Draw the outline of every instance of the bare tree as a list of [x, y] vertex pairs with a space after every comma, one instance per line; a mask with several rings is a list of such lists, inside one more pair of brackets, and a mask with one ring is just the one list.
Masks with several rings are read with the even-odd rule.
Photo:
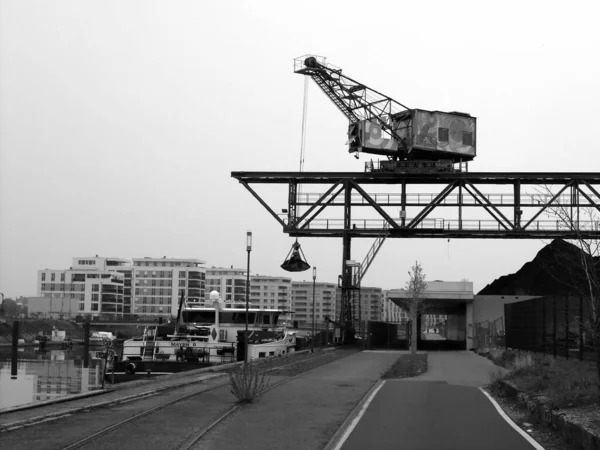
[[[559, 195], [544, 212], [556, 221], [556, 226], [570, 231], [576, 238], [566, 241], [576, 247], [571, 250], [566, 248], [555, 256], [556, 267], [548, 267], [550, 274], [556, 279], [560, 279], [570, 293], [580, 296], [585, 304], [584, 313], [579, 319], [585, 333], [591, 336], [596, 356], [596, 362], [598, 374], [598, 382], [600, 382], [600, 237], [589, 237], [589, 231], [597, 234], [600, 229], [600, 216], [596, 206], [574, 208], [569, 205], [570, 201], [563, 201]], [[581, 195], [589, 199], [594, 193], [582, 191], [578, 186], [573, 188], [572, 196]], [[545, 198], [554, 198], [555, 193], [546, 185], [539, 194]]]
[[407, 298], [401, 301], [401, 307], [407, 311], [411, 322], [412, 337], [410, 349], [413, 356], [417, 351], [417, 338], [420, 331], [417, 328], [417, 320], [420, 314], [425, 313], [425, 299], [424, 295], [427, 288], [425, 280], [425, 275], [419, 262], [415, 262], [415, 264], [408, 273], [409, 275], [409, 281], [407, 281], [405, 289], [407, 293]]

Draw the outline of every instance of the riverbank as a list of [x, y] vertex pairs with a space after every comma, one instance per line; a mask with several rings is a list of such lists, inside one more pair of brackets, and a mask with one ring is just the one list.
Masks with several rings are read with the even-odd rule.
[[[84, 328], [84, 324], [66, 320], [42, 319], [19, 319], [19, 339], [23, 339], [26, 344], [32, 344], [38, 334], [49, 335], [54, 329], [66, 332], [66, 338], [76, 342], [79, 340], [83, 341]], [[101, 331], [106, 331], [111, 332], [119, 339], [129, 339], [133, 337], [141, 335], [142, 331], [140, 327], [133, 325], [122, 326], [120, 325], [113, 325], [109, 326], [102, 326]], [[14, 320], [10, 319], [5, 319], [7, 323], [0, 323], [0, 347], [8, 345], [10, 347], [12, 340], [12, 333]], [[100, 326], [96, 326], [91, 322], [91, 331], [100, 331]]]

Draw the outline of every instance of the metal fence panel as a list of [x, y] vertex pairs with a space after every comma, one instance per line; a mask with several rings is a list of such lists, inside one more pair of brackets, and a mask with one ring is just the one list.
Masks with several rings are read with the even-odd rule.
[[594, 355], [589, 354], [593, 349], [591, 334], [584, 325], [589, 312], [589, 305], [583, 297], [564, 295], [562, 296], [548, 296], [504, 305], [505, 317], [506, 347], [516, 349], [547, 353], [555, 356], [574, 357], [581, 359], [588, 359]]

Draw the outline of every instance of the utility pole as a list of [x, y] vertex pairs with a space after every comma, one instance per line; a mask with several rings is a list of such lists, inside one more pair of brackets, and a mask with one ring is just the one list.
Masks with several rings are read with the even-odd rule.
[[246, 364], [248, 361], [248, 325], [249, 303], [250, 279], [250, 255], [252, 248], [252, 232], [247, 230], [247, 270], [246, 291], [245, 308], [246, 306], [245, 323], [245, 328], [244, 351], [244, 363]]
[[312, 316], [312, 327], [311, 348], [311, 352], [314, 352], [315, 329], [315, 303], [316, 281], [316, 272], [317, 268], [313, 266], [313, 295]]

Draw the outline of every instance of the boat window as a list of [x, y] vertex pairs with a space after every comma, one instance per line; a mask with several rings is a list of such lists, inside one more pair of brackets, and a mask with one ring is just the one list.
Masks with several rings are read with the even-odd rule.
[[263, 318], [262, 323], [265, 325], [270, 325], [271, 321], [271, 313], [263, 313]]
[[[243, 324], [245, 323], [245, 312], [219, 312], [219, 319], [220, 323]], [[248, 312], [248, 324], [254, 324], [256, 319], [256, 313], [252, 312]]]
[[184, 322], [195, 323], [206, 323], [213, 324], [215, 321], [215, 311], [197, 311], [190, 310], [186, 311], [183, 311], [183, 318]]
[[227, 312], [219, 312], [219, 322], [222, 323], [235, 323], [234, 320], [234, 315], [237, 313]]

